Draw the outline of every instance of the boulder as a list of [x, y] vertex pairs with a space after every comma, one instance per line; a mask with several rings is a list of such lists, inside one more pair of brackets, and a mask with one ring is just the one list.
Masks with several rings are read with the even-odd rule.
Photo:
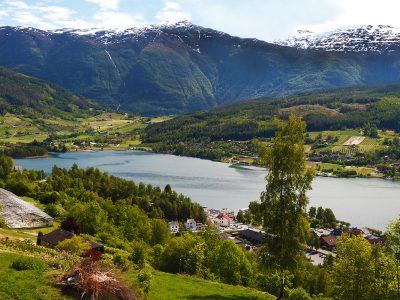
[[36, 207], [34, 205], [23, 200], [14, 194], [6, 190], [0, 188], [0, 216], [2, 217], [9, 228], [35, 228], [51, 226], [53, 222], [53, 218], [48, 215]]

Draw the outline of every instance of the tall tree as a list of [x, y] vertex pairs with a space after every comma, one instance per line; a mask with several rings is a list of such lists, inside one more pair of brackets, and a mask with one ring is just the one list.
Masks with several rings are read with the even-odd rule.
[[[397, 218], [397, 219], [393, 221], [387, 226], [388, 248], [389, 249], [396, 266], [400, 266], [400, 217]], [[395, 269], [396, 283], [397, 296], [400, 298], [400, 268], [396, 267]]]
[[339, 241], [336, 248], [337, 254], [333, 269], [333, 276], [335, 283], [337, 299], [349, 300], [368, 299], [371, 292], [371, 285], [374, 281], [374, 275], [372, 259], [372, 249], [368, 241], [363, 236], [356, 236], [351, 238], [347, 236], [343, 236]]
[[267, 183], [266, 190], [261, 196], [262, 207], [264, 216], [264, 227], [266, 232], [265, 245], [267, 257], [278, 265], [281, 272], [281, 285], [279, 299], [284, 299], [284, 273], [295, 266], [297, 257], [301, 254], [302, 247], [309, 237], [309, 226], [306, 209], [308, 202], [306, 192], [311, 189], [311, 185], [314, 175], [313, 171], [306, 167], [304, 140], [305, 124], [301, 119], [291, 115], [287, 121], [275, 121], [278, 130], [270, 145], [256, 143], [260, 160], [268, 170], [266, 178]]

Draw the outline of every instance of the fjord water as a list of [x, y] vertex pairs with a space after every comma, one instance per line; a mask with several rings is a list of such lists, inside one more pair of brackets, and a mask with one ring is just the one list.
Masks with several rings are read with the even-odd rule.
[[[193, 158], [144, 152], [140, 151], [95, 151], [58, 154], [47, 158], [29, 159], [16, 159], [15, 163], [27, 169], [43, 170], [47, 173], [51, 171], [53, 165], [69, 168], [75, 163], [81, 168], [96, 167], [113, 175], [133, 180], [138, 183], [142, 182], [163, 187], [169, 183], [177, 192], [182, 193], [204, 206], [215, 208], [227, 207], [236, 210], [246, 207], [250, 201], [259, 199], [261, 193], [265, 188], [264, 178], [266, 171], [262, 169], [232, 168], [228, 164]], [[386, 228], [387, 223], [397, 217], [400, 213], [400, 183], [379, 179], [353, 179], [323, 178], [319, 177], [314, 180], [313, 190], [309, 192], [310, 205], [317, 206], [330, 207], [339, 219], [347, 221], [358, 226], [367, 226], [383, 230]]]

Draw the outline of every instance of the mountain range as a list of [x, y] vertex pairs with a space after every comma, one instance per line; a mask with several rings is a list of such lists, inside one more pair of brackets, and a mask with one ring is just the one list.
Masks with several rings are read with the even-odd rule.
[[49, 31], [20, 27], [0, 27], [0, 65], [18, 72], [37, 77], [67, 89], [76, 94], [105, 103], [114, 108], [149, 115], [186, 113], [212, 108], [242, 100], [264, 97], [280, 97], [295, 93], [329, 89], [337, 87], [395, 83], [400, 82], [400, 30], [386, 26], [363, 26], [321, 35], [304, 34], [300, 37], [274, 43], [270, 43], [254, 39], [244, 39], [211, 29], [200, 27], [187, 22], [182, 22], [171, 25], [150, 26], [119, 31], [107, 30], [82, 30], [68, 29]]
[[279, 40], [275, 42], [280, 45], [304, 49], [310, 49], [326, 51], [346, 52], [375, 53], [379, 53], [383, 54], [398, 51], [400, 46], [400, 28], [396, 28], [388, 25], [365, 25], [339, 29], [324, 33], [316, 33], [306, 30], [298, 30], [297, 34], [285, 40]]

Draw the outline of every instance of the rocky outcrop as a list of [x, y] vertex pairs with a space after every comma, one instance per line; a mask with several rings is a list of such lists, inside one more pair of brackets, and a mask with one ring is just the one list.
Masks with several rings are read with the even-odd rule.
[[53, 218], [48, 215], [33, 205], [21, 199], [14, 194], [6, 190], [0, 188], [0, 203], [1, 207], [0, 212], [0, 216], [2, 217], [9, 228], [37, 228], [42, 227], [51, 226], [53, 222]]

